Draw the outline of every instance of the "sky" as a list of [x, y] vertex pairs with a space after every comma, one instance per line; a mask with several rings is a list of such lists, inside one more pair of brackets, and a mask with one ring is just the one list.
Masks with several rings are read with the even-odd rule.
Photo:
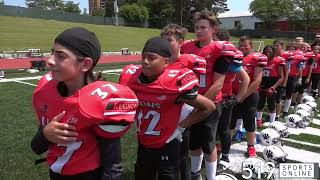
[[[249, 5], [252, 0], [227, 0], [228, 8], [231, 10], [227, 12], [219, 15], [219, 17], [223, 17], [238, 16], [250, 15], [250, 13], [248, 9]], [[4, 0], [4, 1], [6, 5], [10, 5], [26, 7], [25, 2], [25, 0]], [[89, 9], [88, 8], [88, 0], [74, 0], [72, 1], [76, 3], [80, 3], [79, 5], [81, 10], [83, 10], [85, 8]]]

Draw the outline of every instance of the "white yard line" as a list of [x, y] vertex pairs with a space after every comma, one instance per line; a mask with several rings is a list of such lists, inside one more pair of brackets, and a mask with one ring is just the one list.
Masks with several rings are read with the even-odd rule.
[[34, 76], [32, 77], [27, 77], [17, 78], [3, 79], [0, 80], [0, 84], [2, 82], [10, 82], [15, 81], [26, 80], [30, 80], [39, 79], [43, 76]]
[[295, 143], [309, 146], [316, 147], [320, 148], [320, 145], [318, 144], [317, 144], [306, 142], [296, 140], [287, 138], [283, 138], [283, 140], [290, 142], [291, 142]]
[[320, 125], [320, 120], [319, 119], [315, 119], [315, 117], [312, 122], [313, 124]]
[[37, 85], [33, 84], [21, 81], [16, 80], [12, 80], [11, 82], [15, 82], [23, 84], [32, 85], [30, 86], [35, 86]]
[[122, 69], [114, 69], [112, 70], [106, 70], [101, 72], [104, 73], [117, 73], [115, 72], [121, 73], [122, 71]]
[[[17, 81], [30, 80], [39, 79], [43, 76], [34, 76], [30, 77], [24, 77], [18, 78], [2, 79], [1, 78], [0, 83], [5, 82], [13, 82]], [[119, 75], [120, 75], [120, 74], [122, 71], [122, 69], [115, 69], [111, 70], [106, 70], [101, 72], [103, 73], [112, 74]]]
[[[289, 134], [293, 134], [298, 135], [302, 133], [307, 134], [319, 136], [320, 139], [320, 129], [315, 128], [311, 127], [307, 127], [304, 129], [294, 128], [290, 128], [289, 126], [288, 131], [291, 133]], [[264, 122], [264, 127], [268, 127], [269, 123], [267, 121], [265, 124]], [[315, 121], [315, 119], [313, 119], [313, 123], [316, 124]], [[281, 121], [281, 123], [285, 125], [285, 123], [282, 123]], [[320, 122], [318, 119], [319, 123], [320, 123]]]
[[120, 73], [105, 73], [108, 74], [116, 75], [120, 76]]

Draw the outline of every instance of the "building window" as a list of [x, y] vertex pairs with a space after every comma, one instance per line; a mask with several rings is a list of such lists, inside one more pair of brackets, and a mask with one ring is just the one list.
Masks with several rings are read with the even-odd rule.
[[263, 23], [261, 22], [256, 22], [254, 25], [254, 29], [257, 30], [263, 30]]
[[236, 28], [240, 25], [240, 21], [234, 21], [234, 28]]

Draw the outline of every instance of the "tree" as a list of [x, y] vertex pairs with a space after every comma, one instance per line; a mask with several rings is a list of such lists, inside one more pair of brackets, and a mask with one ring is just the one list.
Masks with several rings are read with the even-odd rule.
[[0, 0], [0, 5], [4, 5], [4, 0]]
[[95, 16], [104, 16], [105, 15], [105, 11], [101, 8], [94, 8], [92, 12], [92, 15]]
[[205, 10], [212, 11], [217, 15], [219, 14], [217, 13], [222, 13], [228, 11], [226, 0], [185, 0], [182, 5], [183, 9], [182, 7], [183, 26], [189, 29], [189, 30], [193, 30], [194, 28], [193, 21], [192, 21], [194, 14], [194, 12], [202, 11]]
[[293, 10], [291, 14], [290, 13], [290, 18], [297, 20], [303, 24], [307, 32], [309, 29], [313, 24], [313, 20], [319, 19], [320, 17], [320, 0], [291, 0], [291, 2], [293, 6], [292, 10]]
[[48, 1], [47, 4], [47, 9], [50, 10], [62, 10], [64, 9], [64, 5], [63, 0], [46, 0]]
[[87, 10], [87, 8], [83, 8], [82, 16], [83, 15], [88, 15]]
[[277, 20], [285, 15], [289, 14], [290, 8], [292, 8], [292, 4], [287, 0], [253, 0], [250, 4], [249, 9], [252, 14], [262, 20], [264, 23], [264, 28], [272, 30], [274, 24]]
[[121, 16], [130, 22], [145, 22], [149, 17], [148, 10], [145, 6], [141, 5], [138, 5], [135, 3], [131, 4], [128, 4], [121, 6], [119, 12], [120, 16]]
[[81, 11], [79, 7], [79, 3], [75, 3], [71, 1], [67, 1], [64, 5], [63, 11], [64, 10], [66, 12], [74, 13], [79, 14], [81, 13]]
[[47, 0], [26, 0], [25, 2], [27, 7], [29, 8], [33, 8], [46, 9], [47, 4]]
[[47, 10], [63, 10], [64, 5], [63, 0], [26, 0], [25, 2], [28, 8], [37, 8]]

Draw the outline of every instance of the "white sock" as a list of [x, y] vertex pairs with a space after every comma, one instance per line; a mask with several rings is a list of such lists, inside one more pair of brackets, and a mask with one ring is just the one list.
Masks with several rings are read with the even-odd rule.
[[191, 154], [191, 172], [195, 173], [199, 171], [200, 171], [202, 163], [203, 158], [203, 154], [199, 155], [201, 156], [192, 156]]
[[237, 119], [236, 126], [235, 130], [236, 129], [237, 130], [241, 130], [243, 125], [243, 120], [241, 119]]
[[205, 161], [206, 169], [206, 176], [207, 180], [216, 180], [216, 173], [217, 161], [211, 162]]
[[291, 99], [288, 100], [288, 98], [285, 102], [285, 104], [283, 112], [288, 112], [291, 102]]
[[262, 120], [262, 118], [263, 112], [257, 112], [257, 120]]
[[274, 122], [275, 121], [276, 113], [269, 113], [270, 121], [270, 122]]

